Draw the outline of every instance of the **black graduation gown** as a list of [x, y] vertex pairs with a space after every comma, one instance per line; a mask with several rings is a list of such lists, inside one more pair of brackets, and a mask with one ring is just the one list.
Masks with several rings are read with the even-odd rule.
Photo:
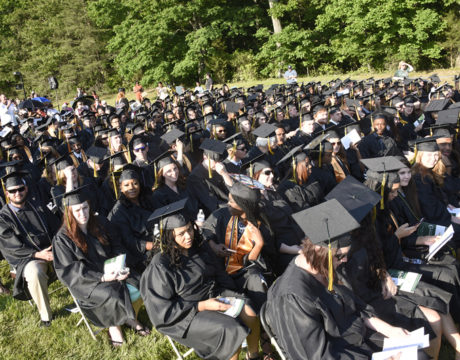
[[311, 168], [311, 173], [309, 177], [308, 182], [310, 184], [316, 181], [320, 184], [323, 194], [328, 194], [337, 184], [335, 177], [334, 171], [331, 165], [323, 165], [323, 167], [321, 168], [315, 166]]
[[[132, 268], [128, 279], [124, 281], [101, 282], [100, 280], [104, 272], [104, 261], [126, 252], [111, 235], [110, 242], [107, 246], [102, 245], [96, 238], [90, 235], [84, 235], [88, 246], [88, 251], [86, 255], [68, 236], [65, 228], [61, 228], [53, 240], [53, 251], [56, 273], [60, 281], [69, 289], [79, 302], [80, 307], [89, 320], [97, 326], [105, 328], [112, 326], [122, 325], [136, 317], [131, 302], [126, 282], [139, 289], [139, 276]], [[106, 235], [109, 230], [109, 223], [105, 221]], [[113, 231], [109, 233], [113, 236]]]
[[119, 199], [115, 204], [112, 210], [109, 214], [108, 219], [117, 227], [120, 232], [122, 240], [122, 245], [128, 250], [126, 262], [127, 266], [135, 269], [140, 272], [144, 270], [146, 266], [150, 252], [146, 250], [146, 243], [154, 240], [147, 227], [147, 221], [154, 210], [145, 208], [133, 204], [127, 200]]
[[155, 180], [155, 176], [154, 167], [145, 162], [140, 161], [135, 159], [132, 163], [137, 166], [141, 169], [140, 174], [141, 172], [141, 182], [144, 187], [150, 189], [154, 186]]
[[266, 306], [266, 319], [276, 338], [278, 343], [289, 359], [369, 359], [373, 351], [378, 351], [378, 348], [371, 349], [368, 342], [369, 334], [364, 323], [364, 318], [369, 316], [365, 310], [365, 304], [354, 296], [352, 292], [342, 285], [334, 285], [334, 294], [329, 293], [324, 285], [307, 272], [291, 262], [285, 272], [274, 284], [269, 290]]
[[379, 136], [374, 132], [362, 138], [362, 141], [358, 145], [362, 159], [379, 157], [386, 156], [403, 156], [403, 153], [399, 149], [394, 139], [388, 136]]
[[188, 200], [185, 209], [190, 219], [194, 219], [196, 217], [198, 210], [197, 205], [194, 199], [190, 197], [188, 189], [182, 189], [178, 187], [179, 194], [177, 193], [165, 184], [161, 184], [157, 189], [155, 189], [152, 195], [152, 200], [155, 208], [160, 208], [168, 205], [175, 202], [179, 201], [188, 197]]
[[[44, 206], [37, 206], [33, 208], [31, 204], [27, 203], [25, 208], [16, 213], [11, 210], [8, 205], [4, 205], [0, 210], [0, 249], [3, 255], [8, 262], [16, 271], [16, 277], [14, 282], [13, 295], [16, 299], [23, 300], [27, 300], [31, 299], [26, 282], [23, 276], [23, 271], [28, 262], [34, 260], [33, 254], [46, 248], [51, 245], [51, 240], [59, 227], [59, 220]], [[20, 223], [16, 220], [19, 219]]]
[[308, 181], [308, 184], [304, 185], [299, 185], [294, 182], [290, 180], [284, 180], [277, 189], [277, 191], [287, 202], [293, 211], [295, 213], [307, 208], [314, 206], [322, 202], [324, 198], [324, 194], [319, 182], [316, 181], [312, 182]]
[[370, 275], [370, 266], [368, 254], [365, 248], [361, 248], [353, 252], [351, 257], [348, 257], [348, 261], [339, 266], [338, 271], [342, 283], [348, 287], [358, 297], [373, 308], [377, 317], [395, 326], [401, 327], [410, 331], [413, 331], [424, 326], [427, 332], [432, 330], [427, 320], [418, 305], [424, 305], [431, 304], [433, 309], [437, 311], [445, 311], [448, 307], [448, 303], [443, 303], [441, 299], [437, 297], [426, 299], [427, 295], [423, 296], [413, 293], [407, 293], [400, 291], [394, 296], [388, 299], [384, 299], [382, 295], [382, 287], [380, 282], [375, 290], [369, 287]]
[[[274, 233], [275, 241], [275, 246], [278, 251], [283, 243], [290, 246], [295, 245], [300, 245], [303, 238], [303, 234], [291, 216], [293, 212], [288, 203], [274, 190], [267, 190], [267, 199], [262, 195], [260, 205], [267, 217]], [[296, 255], [280, 253], [278, 255], [277, 263], [273, 265], [277, 274], [282, 274], [289, 263]]]
[[198, 164], [187, 178], [187, 187], [191, 196], [196, 202], [199, 208], [203, 209], [206, 216], [207, 216], [220, 206], [225, 205], [228, 201], [228, 195], [229, 191], [222, 177], [214, 171], [212, 171], [212, 179], [209, 178], [208, 171], [202, 164]]
[[171, 264], [167, 254], [156, 254], [142, 276], [140, 289], [147, 312], [152, 323], [158, 331], [172, 338], [185, 346], [192, 347], [199, 356], [205, 359], [228, 359], [234, 354], [248, 333], [247, 328], [236, 319], [215, 311], [197, 312], [198, 302], [217, 296], [242, 296], [234, 292], [233, 282], [214, 260], [215, 256], [208, 248], [207, 243], [198, 248], [192, 247], [189, 251], [188, 256], [181, 256], [181, 266], [177, 267]]

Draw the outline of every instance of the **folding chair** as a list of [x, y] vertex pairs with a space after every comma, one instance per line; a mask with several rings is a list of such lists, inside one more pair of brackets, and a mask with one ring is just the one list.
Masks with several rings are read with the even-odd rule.
[[183, 354], [180, 353], [170, 336], [166, 335], [166, 336], [170, 343], [173, 349], [177, 356], [177, 359], [175, 360], [183, 360], [194, 352], [194, 351], [193, 347]]
[[274, 335], [271, 329], [266, 320], [265, 316], [266, 306], [266, 302], [262, 307], [259, 314], [261, 324], [266, 333], [270, 339], [271, 344], [274, 346], [277, 352], [281, 358], [282, 360], [286, 360], [284, 353], [278, 344]]
[[79, 313], [81, 317], [76, 326], [77, 327], [81, 324], [82, 320], [84, 322], [91, 336], [94, 340], [97, 340], [95, 335], [97, 335], [101, 330], [94, 332], [91, 327], [80, 307], [78, 301], [71, 292], [70, 289], [68, 289], [71, 296], [74, 302], [75, 306], [75, 308], [71, 309], [65, 309], [72, 313]]

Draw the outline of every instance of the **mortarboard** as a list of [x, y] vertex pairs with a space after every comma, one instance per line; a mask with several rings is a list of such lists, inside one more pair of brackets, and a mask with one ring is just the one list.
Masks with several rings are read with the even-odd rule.
[[427, 137], [414, 140], [409, 142], [409, 146], [413, 146], [417, 149], [414, 152], [419, 151], [434, 152], [439, 150], [436, 140], [440, 137], [437, 136], [430, 136], [432, 137]]
[[24, 178], [28, 173], [24, 171], [13, 171], [3, 176], [1, 179], [4, 191], [6, 188], [6, 190], [14, 186], [21, 186], [26, 184]]
[[273, 124], [263, 123], [265, 124], [261, 124], [259, 127], [252, 131], [252, 134], [257, 137], [266, 138], [271, 137], [269, 136], [274, 136], [275, 132], [277, 128]]
[[183, 199], [165, 206], [155, 210], [150, 216], [147, 221], [148, 227], [152, 229], [154, 224], [159, 224], [160, 230], [160, 239], [163, 234], [163, 230], [172, 230], [176, 228], [182, 227], [187, 225], [189, 221], [186, 218], [182, 213], [187, 204], [188, 198]]
[[102, 163], [108, 152], [106, 148], [99, 147], [95, 146], [91, 146], [86, 152], [87, 157], [93, 161], [94, 163], [98, 164]]
[[185, 134], [185, 133], [180, 130], [176, 128], [174, 128], [162, 135], [161, 138], [163, 140], [169, 145], [173, 144], [175, 141]]
[[339, 183], [334, 189], [325, 196], [326, 200], [336, 199], [353, 217], [359, 224], [364, 218], [380, 200], [381, 196], [364, 185], [352, 176], [347, 176], [344, 180]]
[[313, 244], [319, 245], [328, 248], [328, 291], [333, 292], [333, 272], [332, 249], [333, 244], [337, 248], [350, 246], [350, 238], [349, 233], [355, 229], [359, 228], [359, 224], [336, 199], [333, 199], [310, 208], [303, 210], [292, 215], [293, 218], [300, 228]]
[[450, 102], [450, 100], [448, 99], [439, 99], [435, 100], [431, 100], [426, 106], [424, 110], [426, 112], [434, 112], [444, 110]]
[[86, 191], [82, 191], [89, 185], [85, 185], [83, 186], [78, 188], [71, 191], [67, 192], [62, 195], [63, 201], [64, 206], [68, 207], [69, 206], [77, 205], [81, 204], [86, 201], [89, 200], [88, 195]]
[[230, 113], [238, 113], [240, 108], [240, 105], [232, 101], [226, 101], [225, 104], [225, 111], [227, 114]]
[[460, 109], [460, 108], [453, 108], [455, 109], [450, 109], [439, 111], [438, 116], [436, 121], [436, 125], [447, 124], [451, 124], [455, 126], [458, 124]]
[[200, 149], [204, 151], [205, 155], [209, 158], [215, 161], [220, 161], [223, 157], [226, 152], [227, 146], [224, 142], [212, 139], [206, 138], [203, 142], [200, 147]]

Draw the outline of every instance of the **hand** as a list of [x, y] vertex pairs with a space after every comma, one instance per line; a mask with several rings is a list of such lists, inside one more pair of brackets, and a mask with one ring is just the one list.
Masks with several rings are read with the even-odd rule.
[[429, 246], [431, 245], [440, 239], [440, 236], [418, 236], [416, 240], [416, 245], [422, 245]]
[[127, 273], [123, 274], [123, 275], [117, 272], [113, 272], [109, 274], [104, 274], [101, 278], [101, 282], [121, 281], [122, 281], [128, 278], [129, 274], [129, 270]]
[[415, 225], [410, 227], [408, 223], [406, 223], [402, 225], [396, 230], [395, 234], [398, 238], [399, 239], [404, 238], [410, 235], [416, 231], [419, 225], [420, 224]]
[[359, 152], [359, 150], [358, 146], [359, 142], [355, 142], [357, 143], [351, 143], [350, 146], [352, 149], [358, 152]]
[[179, 152], [183, 152], [184, 147], [184, 143], [178, 139], [176, 141], [176, 150]]
[[227, 173], [225, 166], [220, 162], [216, 162], [215, 166], [215, 170], [218, 174], [222, 176]]
[[423, 123], [420, 124], [416, 127], [415, 127], [414, 131], [416, 132], [420, 132], [418, 131], [422, 130], [423, 126]]
[[388, 273], [385, 279], [382, 284], [382, 295], [384, 299], [388, 299], [396, 295], [397, 291], [398, 290], [396, 285], [389, 274]]
[[455, 216], [451, 216], [451, 222], [457, 224], [459, 224], [460, 226], [460, 218], [459, 218]]
[[223, 244], [217, 244], [213, 241], [212, 240], [208, 242], [215, 254], [220, 257], [228, 257], [232, 255], [233, 255], [233, 253], [227, 250], [229, 249]]
[[53, 259], [52, 246], [49, 246], [49, 247], [38, 252], [37, 251], [34, 255], [34, 258], [43, 260], [48, 261], [53, 261]]
[[205, 311], [205, 310], [212, 311], [225, 311], [232, 307], [231, 306], [230, 304], [226, 304], [216, 299], [218, 298], [211, 298], [206, 300], [198, 302], [198, 312]]

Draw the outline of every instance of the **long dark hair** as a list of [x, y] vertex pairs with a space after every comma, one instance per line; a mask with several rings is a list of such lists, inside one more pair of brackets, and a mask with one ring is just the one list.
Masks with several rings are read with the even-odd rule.
[[[162, 236], [162, 246], [164, 254], [169, 257], [170, 262], [171, 266], [178, 268], [182, 268], [182, 263], [181, 258], [182, 254], [180, 246], [175, 241], [174, 229], [169, 230], [165, 230]], [[193, 241], [192, 248], [200, 247], [203, 243], [203, 238], [196, 224], [192, 221], [193, 227]]]
[[[302, 254], [305, 256], [306, 260], [310, 266], [326, 279], [328, 279], [328, 249], [324, 247], [318, 247], [311, 242], [307, 237], [302, 241], [301, 248]], [[334, 279], [337, 278], [334, 270]]]
[[[74, 216], [72, 212], [71, 207], [66, 207], [62, 226], [67, 230], [67, 235], [76, 245], [76, 246], [86, 254], [87, 254], [88, 250], [85, 234], [81, 231], [77, 221]], [[98, 240], [102, 245], [107, 246], [109, 243], [109, 238], [106, 236], [107, 232], [99, 222], [96, 216], [92, 213], [90, 205], [88, 201], [88, 206], [90, 206], [90, 214], [87, 227], [88, 234], [89, 234], [98, 239]]]
[[362, 248], [364, 248], [367, 252], [369, 268], [368, 267], [369, 279], [367, 285], [369, 288], [377, 291], [381, 291], [381, 285], [386, 276], [386, 266], [383, 255], [383, 251], [380, 243], [377, 239], [376, 229], [372, 221], [372, 215], [370, 212], [361, 222], [361, 227], [352, 232], [352, 239], [353, 239], [349, 254], [349, 260], [353, 255], [353, 254]]

